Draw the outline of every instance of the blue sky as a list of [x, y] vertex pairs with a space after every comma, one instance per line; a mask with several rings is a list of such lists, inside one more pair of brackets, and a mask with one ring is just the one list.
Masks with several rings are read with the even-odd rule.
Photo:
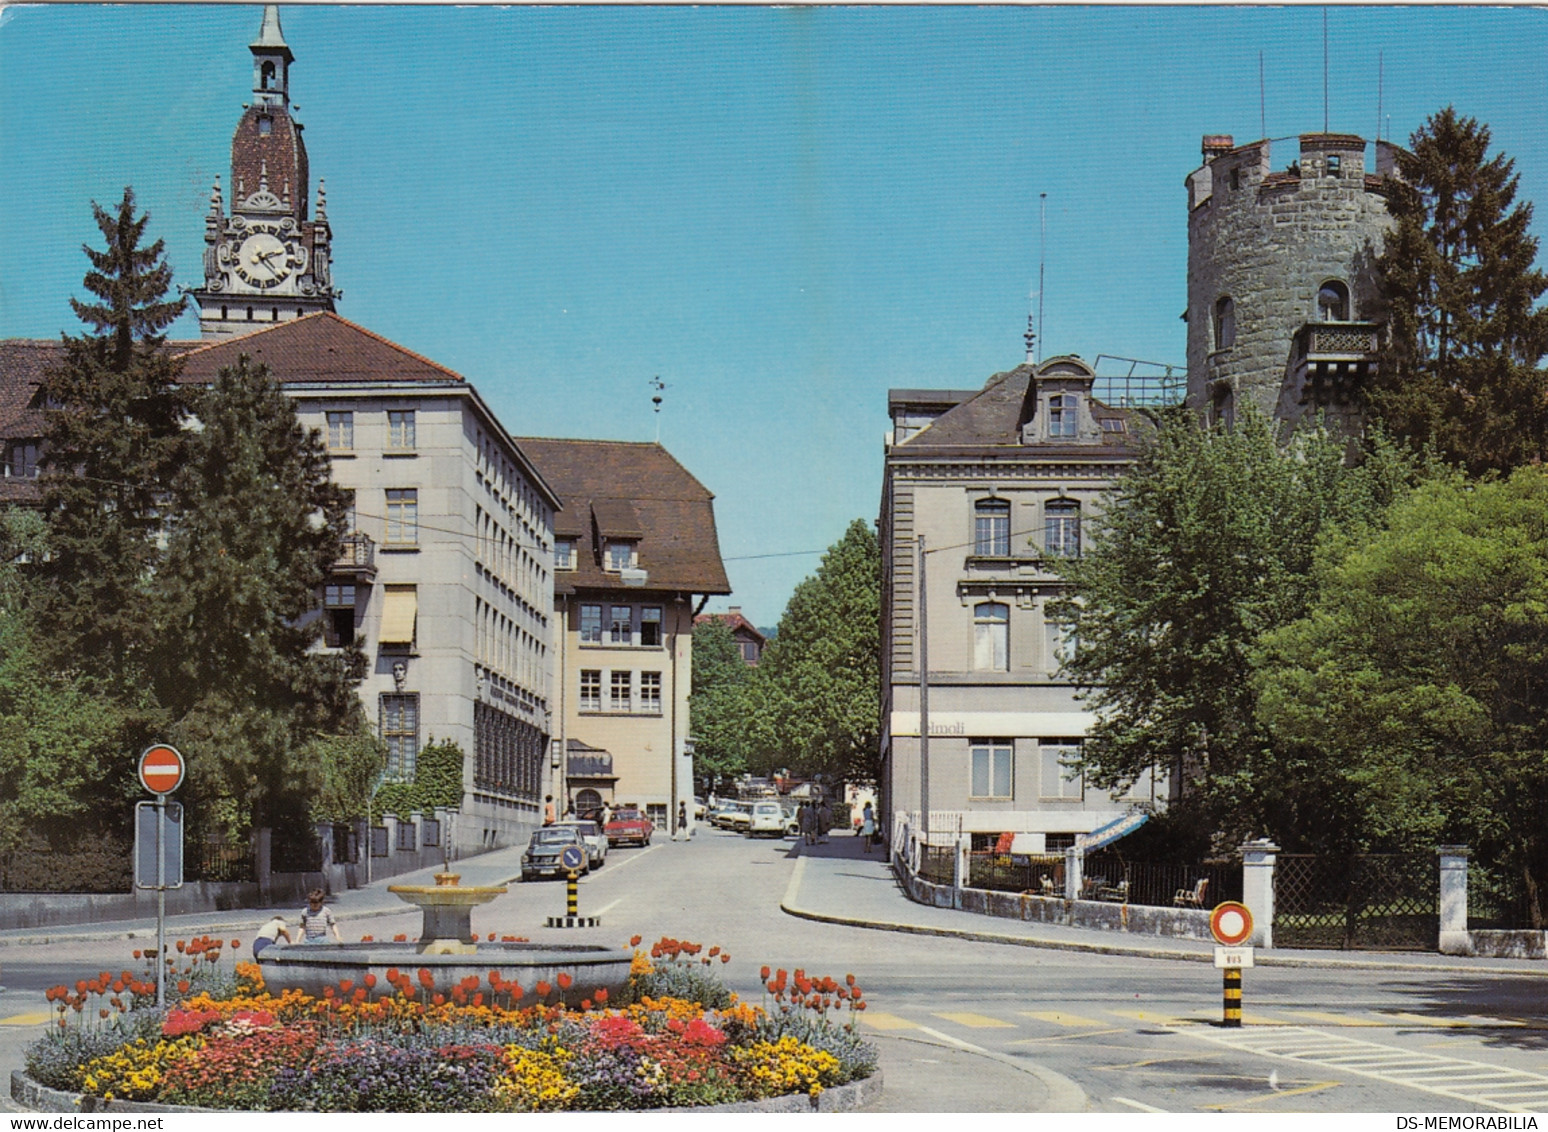
[[[757, 624], [775, 624], [793, 588], [852, 519], [876, 517], [889, 386], [972, 387], [1018, 362], [1041, 246], [1046, 246], [1045, 350], [1183, 363], [1187, 217], [1183, 183], [1206, 132], [1279, 138], [1323, 128], [1323, 8], [730, 7], [286, 7], [281, 12], [314, 175], [326, 179], [342, 314], [468, 376], [514, 433], [661, 441], [712, 490], [734, 597]], [[0, 336], [49, 336], [79, 329], [67, 305], [85, 268], [79, 245], [99, 242], [88, 208], [132, 183], [183, 284], [196, 284], [210, 184], [229, 181], [229, 137], [249, 91], [258, 6], [43, 6], [0, 10]], [[1378, 123], [1378, 59], [1383, 134], [1401, 140], [1446, 102], [1491, 124], [1496, 147], [1516, 157], [1524, 197], [1548, 207], [1548, 10], [1526, 8], [1328, 8], [1329, 127], [1373, 137]], [[651, 412], [651, 377], [667, 382], [660, 419]], [[1039, 239], [1038, 194], [1048, 193], [1046, 245]], [[173, 333], [198, 335], [188, 318]]]

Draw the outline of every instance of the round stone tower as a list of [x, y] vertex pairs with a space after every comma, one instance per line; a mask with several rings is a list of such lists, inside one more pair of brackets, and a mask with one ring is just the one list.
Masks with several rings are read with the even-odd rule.
[[1226, 422], [1247, 402], [1289, 424], [1318, 409], [1337, 419], [1352, 412], [1350, 392], [1375, 366], [1380, 332], [1380, 298], [1374, 265], [1390, 222], [1382, 186], [1395, 168], [1396, 147], [1385, 141], [1375, 143], [1374, 171], [1367, 173], [1365, 139], [1349, 134], [1301, 134], [1296, 160], [1273, 172], [1269, 139], [1236, 146], [1231, 136], [1205, 135], [1202, 166], [1189, 175], [1187, 401], [1197, 411]]

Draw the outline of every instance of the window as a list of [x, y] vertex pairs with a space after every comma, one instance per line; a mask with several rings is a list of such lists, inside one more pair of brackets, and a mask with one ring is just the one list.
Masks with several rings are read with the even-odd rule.
[[1004, 557], [1009, 555], [1010, 504], [1005, 500], [985, 499], [975, 503], [975, 553], [980, 556], [995, 556]]
[[975, 739], [970, 741], [971, 779], [970, 794], [974, 799], [1010, 799], [1012, 795], [1012, 765], [1013, 749], [1010, 739]]
[[609, 644], [628, 645], [632, 643], [632, 606], [610, 606], [609, 635]]
[[601, 711], [601, 670], [582, 670], [580, 674], [580, 711]]
[[1326, 168], [1329, 176], [1339, 176], [1341, 173], [1341, 154], [1328, 154], [1326, 160]]
[[1232, 190], [1239, 190], [1241, 186], [1241, 170], [1239, 166], [1233, 167], [1230, 171], [1229, 183]]
[[1103, 418], [1099, 421], [1102, 432], [1110, 434], [1122, 434], [1126, 432], [1126, 425], [1123, 419], [1117, 418]]
[[352, 584], [326, 584], [324, 594], [325, 615], [324, 628], [325, 643], [331, 648], [344, 648], [353, 644], [355, 637], [356, 603], [356, 587]]
[[974, 669], [981, 671], [1008, 671], [1008, 605], [1001, 603], [985, 602], [974, 606]]
[[574, 539], [558, 539], [555, 543], [554, 557], [555, 557], [555, 570], [572, 570], [576, 568], [576, 543]]
[[640, 646], [659, 647], [662, 643], [662, 607], [642, 607], [640, 614]]
[[642, 713], [659, 714], [662, 709], [661, 699], [662, 689], [662, 674], [658, 672], [642, 672], [640, 679], [640, 704]]
[[[261, 76], [261, 90], [266, 91], [273, 89], [275, 83], [276, 71], [275, 65], [271, 62], [266, 61], [261, 64], [260, 72]], [[267, 122], [268, 118], [261, 118], [260, 122]]]
[[1045, 506], [1045, 551], [1049, 556], [1066, 557], [1080, 557], [1080, 507], [1078, 501], [1062, 500], [1049, 501]]
[[1320, 320], [1326, 322], [1336, 322], [1349, 321], [1349, 291], [1347, 285], [1338, 280], [1330, 280], [1322, 285], [1318, 294], [1318, 307]]
[[[345, 534], [350, 534], [358, 531], [358, 518], [356, 502], [356, 492], [352, 489], [342, 489], [346, 498], [345, 505]], [[346, 554], [350, 553], [347, 548]]]
[[611, 541], [606, 544], [605, 553], [605, 569], [609, 571], [621, 571], [634, 565], [634, 557], [635, 543], [626, 541]]
[[390, 410], [388, 414], [389, 431], [388, 448], [396, 450], [411, 450], [415, 448], [415, 413], [411, 410]]
[[1217, 300], [1214, 310], [1214, 350], [1221, 350], [1233, 347], [1235, 343], [1236, 330], [1234, 312], [1234, 302], [1230, 296], [1222, 296]]
[[34, 441], [17, 441], [10, 445], [7, 454], [5, 466], [5, 475], [16, 478], [35, 478], [38, 474], [39, 444]]
[[1051, 673], [1057, 673], [1062, 666], [1072, 658], [1076, 640], [1072, 625], [1068, 622], [1054, 619], [1050, 619], [1045, 622], [1048, 668]]
[[259, 132], [261, 136], [269, 136], [272, 132], [272, 119], [266, 116], [258, 118]]
[[327, 445], [330, 450], [353, 450], [353, 413], [347, 411], [327, 412]]
[[1075, 766], [1081, 755], [1082, 740], [1077, 738], [1040, 739], [1039, 745], [1041, 776], [1041, 796], [1046, 799], [1069, 799], [1078, 800], [1083, 797], [1083, 776]]
[[386, 489], [387, 524], [385, 544], [391, 546], [417, 546], [417, 489]]
[[631, 708], [631, 673], [627, 671], [612, 671], [610, 675], [609, 696], [609, 710], [616, 712], [629, 712]]
[[1216, 382], [1211, 394], [1211, 402], [1210, 421], [1212, 425], [1228, 428], [1234, 426], [1234, 392], [1228, 382]]
[[387, 774], [389, 778], [403, 780], [413, 778], [417, 757], [419, 722], [419, 698], [417, 694], [384, 694], [381, 698], [381, 724], [382, 736], [388, 750]]
[[1066, 394], [1056, 394], [1049, 399], [1049, 424], [1048, 435], [1052, 437], [1073, 437], [1077, 435], [1078, 427], [1077, 413], [1078, 401], [1074, 395]]
[[602, 605], [584, 604], [580, 608], [580, 638], [582, 643], [589, 643], [598, 644], [602, 643]]

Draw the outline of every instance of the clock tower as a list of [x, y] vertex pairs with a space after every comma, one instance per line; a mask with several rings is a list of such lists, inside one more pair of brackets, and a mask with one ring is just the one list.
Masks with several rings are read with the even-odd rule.
[[309, 170], [302, 125], [295, 120], [288, 93], [289, 69], [294, 57], [283, 37], [277, 5], [266, 5], [258, 38], [250, 44], [254, 65], [253, 101], [246, 106], [233, 136], [230, 211], [227, 215], [218, 178], [205, 221], [204, 284], [190, 292], [198, 306], [202, 338], [216, 339], [243, 334], [319, 311], [333, 311], [340, 293], [331, 282], [331, 232], [326, 216], [323, 185], [319, 184], [315, 210], [309, 209]]

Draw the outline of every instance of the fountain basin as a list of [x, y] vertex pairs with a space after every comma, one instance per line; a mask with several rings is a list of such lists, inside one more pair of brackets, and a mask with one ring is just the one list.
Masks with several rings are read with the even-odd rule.
[[[574, 981], [564, 1000], [573, 1005], [604, 987], [615, 998], [626, 988], [633, 956], [629, 950], [598, 945], [550, 945], [538, 943], [479, 943], [464, 954], [422, 953], [420, 943], [387, 943], [278, 945], [265, 948], [257, 960], [269, 990], [297, 988], [317, 998], [346, 979], [359, 988], [368, 972], [376, 977], [374, 997], [392, 993], [385, 974], [394, 967], [421, 986], [420, 971], [428, 971], [431, 982], [428, 992], [446, 994], [470, 976], [477, 976], [482, 992], [489, 994], [488, 972], [497, 970], [504, 981], [519, 983], [525, 993], [517, 1005], [559, 1001], [558, 974], [565, 973]], [[546, 998], [538, 998], [535, 987], [541, 981], [553, 988]]]
[[506, 886], [462, 886], [458, 884], [460, 877], [447, 871], [435, 875], [436, 884], [432, 886], [389, 886], [387, 891], [422, 910], [422, 927], [419, 950], [424, 953], [465, 954], [471, 953], [475, 939], [471, 926], [471, 910], [507, 892]]

